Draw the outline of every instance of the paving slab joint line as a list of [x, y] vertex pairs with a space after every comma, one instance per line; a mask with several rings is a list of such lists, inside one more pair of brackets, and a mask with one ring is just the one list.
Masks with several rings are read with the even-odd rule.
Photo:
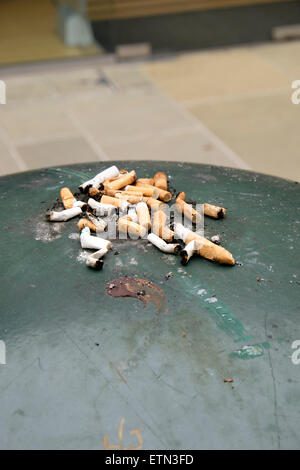
[[[183, 104], [173, 99], [168, 93], [161, 89], [159, 85], [150, 77], [149, 78], [154, 82], [154, 87], [158, 90], [160, 94], [166, 97], [173, 107], [177, 108], [181, 113], [184, 116], [193, 124], [196, 129], [204, 135], [218, 147], [227, 158], [237, 165], [239, 168], [244, 169], [251, 170], [251, 167], [239, 156], [224, 142], [215, 134], [208, 128], [199, 120], [191, 114], [189, 110], [185, 108]], [[139, 70], [144, 74], [148, 77], [144, 70]]]

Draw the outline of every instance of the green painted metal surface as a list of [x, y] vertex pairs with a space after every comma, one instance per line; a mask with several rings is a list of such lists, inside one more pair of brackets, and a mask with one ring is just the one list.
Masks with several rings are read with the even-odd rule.
[[[292, 363], [292, 343], [300, 338], [299, 315], [299, 208], [300, 196], [299, 185], [294, 182], [238, 170], [200, 165], [152, 162], [117, 162], [120, 168], [135, 169], [140, 177], [150, 176], [160, 169], [171, 175], [171, 187], [185, 191], [194, 200], [227, 206], [228, 216], [223, 220], [206, 220], [206, 235], [221, 233], [224, 244], [243, 265], [230, 268], [214, 264], [201, 258], [193, 258], [185, 268], [181, 266], [178, 257], [161, 253], [145, 241], [114, 242], [114, 250], [108, 254], [102, 271], [89, 270], [80, 259], [80, 244], [73, 234], [77, 232], [76, 221], [52, 226], [44, 220], [44, 212], [58, 195], [62, 185], [74, 189], [84, 180], [104, 168], [104, 163], [41, 170], [0, 178], [2, 215], [1, 246], [1, 310], [0, 339], [6, 343], [6, 365], [0, 365], [0, 447], [4, 449], [16, 448], [103, 449], [104, 445], [150, 449], [253, 448], [300, 448], [300, 366]], [[168, 301], [168, 315], [159, 315], [151, 303], [144, 310], [142, 303], [135, 299], [109, 297], [104, 290], [109, 281], [125, 275], [148, 279], [164, 291]], [[167, 280], [164, 275], [172, 271], [174, 276]], [[224, 383], [224, 378], [233, 378], [233, 383]]]

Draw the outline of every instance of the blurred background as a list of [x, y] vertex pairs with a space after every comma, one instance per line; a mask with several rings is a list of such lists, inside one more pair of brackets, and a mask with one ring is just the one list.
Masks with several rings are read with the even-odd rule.
[[136, 159], [187, 161], [249, 169], [300, 181], [300, 105], [292, 103], [292, 82], [300, 79], [300, 1], [290, 0], [30, 0], [0, 0], [0, 80], [6, 84], [6, 104], [0, 104], [0, 175], [44, 167], [83, 162]]

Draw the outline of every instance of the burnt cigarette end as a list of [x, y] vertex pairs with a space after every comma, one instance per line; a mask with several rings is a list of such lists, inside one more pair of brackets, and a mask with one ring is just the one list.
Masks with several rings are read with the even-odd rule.
[[100, 270], [103, 268], [104, 262], [101, 258], [100, 260], [97, 260], [95, 264], [95, 268], [93, 269]]
[[92, 184], [85, 186], [79, 186], [79, 189], [81, 193], [89, 193], [90, 188], [92, 188]]
[[220, 219], [221, 219], [225, 217], [225, 213], [223, 208], [221, 208], [217, 215], [219, 220]]
[[176, 254], [180, 254], [182, 251], [182, 246], [180, 244], [176, 244], [178, 245], [174, 248], [174, 253]]
[[48, 210], [45, 215], [46, 220], [50, 221], [51, 210]]
[[188, 254], [186, 250], [182, 250], [180, 251], [180, 255], [181, 261], [180, 259], [181, 264], [185, 266], [187, 263], [189, 258]]

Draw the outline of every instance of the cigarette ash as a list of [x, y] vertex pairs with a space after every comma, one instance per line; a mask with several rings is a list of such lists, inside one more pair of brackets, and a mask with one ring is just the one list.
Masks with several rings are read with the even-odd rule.
[[90, 252], [84, 250], [80, 250], [79, 254], [78, 254], [77, 258], [76, 258], [79, 263], [86, 263], [86, 261], [88, 257], [90, 254]]
[[55, 241], [53, 240], [59, 239], [62, 235], [61, 233], [62, 229], [62, 225], [59, 223], [54, 223], [50, 224], [46, 222], [37, 221], [31, 225], [32, 227], [35, 240], [45, 242], [45, 243]]
[[80, 238], [80, 234], [76, 233], [72, 233], [70, 234], [69, 234], [68, 238], [71, 239], [75, 240], [79, 240]]
[[164, 291], [153, 283], [147, 280], [134, 277], [126, 277], [124, 276], [109, 282], [106, 286], [106, 291], [108, 295], [115, 298], [122, 297], [136, 298], [142, 302], [145, 310], [147, 303], [152, 303], [156, 308], [158, 313], [168, 314], [167, 300]]

